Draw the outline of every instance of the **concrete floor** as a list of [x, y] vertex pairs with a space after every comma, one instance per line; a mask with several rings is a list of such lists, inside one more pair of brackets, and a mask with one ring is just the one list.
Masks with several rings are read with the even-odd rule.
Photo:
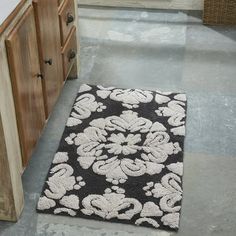
[[[210, 235], [231, 236], [236, 235], [236, 128], [236, 28], [208, 27], [202, 25], [200, 13], [169, 11], [154, 11], [81, 8], [79, 25], [81, 38], [81, 73], [78, 80], [67, 82], [36, 149], [29, 166], [23, 176], [25, 195], [25, 207], [21, 218], [17, 224], [0, 222], [0, 236], [41, 236], [45, 235], [66, 236], [161, 236], [179, 235], [184, 236], [206, 236]], [[188, 99], [187, 135], [185, 145], [184, 170], [184, 197], [182, 205], [181, 224], [178, 233], [167, 232], [126, 225], [99, 222], [67, 217], [37, 214], [35, 210], [36, 204], [48, 170], [54, 154], [56, 150], [74, 99], [77, 91], [81, 83], [112, 85], [122, 87], [136, 87], [148, 89], [158, 88], [162, 90], [186, 91]]]

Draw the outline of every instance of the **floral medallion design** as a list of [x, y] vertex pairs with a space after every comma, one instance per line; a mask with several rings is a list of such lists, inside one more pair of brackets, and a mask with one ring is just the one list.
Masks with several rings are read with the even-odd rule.
[[83, 84], [80, 88], [65, 129], [57, 152], [55, 155], [37, 207], [38, 212], [81, 217], [95, 219], [101, 219], [113, 222], [127, 223], [149, 227], [178, 230], [182, 195], [183, 155], [183, 146], [185, 131], [186, 105], [186, 96], [181, 93], [162, 92], [158, 90], [155, 92], [138, 89], [120, 89], [112, 87], [95, 86]]
[[[164, 167], [163, 163], [169, 155], [177, 154], [181, 149], [178, 142], [170, 142], [170, 137], [166, 131], [166, 129], [160, 122], [152, 122], [146, 118], [138, 117], [138, 113], [130, 110], [126, 110], [119, 116], [113, 116], [95, 119], [90, 122], [90, 126], [85, 129], [83, 133], [73, 134], [73, 137], [69, 136], [64, 139], [68, 144], [77, 146], [78, 161], [83, 169], [87, 169], [91, 167], [95, 173], [106, 176], [106, 180], [114, 184], [125, 183], [129, 176], [141, 176], [145, 174], [153, 175], [161, 172]], [[141, 134], [145, 137], [142, 141]], [[136, 155], [138, 151], [140, 155]]]

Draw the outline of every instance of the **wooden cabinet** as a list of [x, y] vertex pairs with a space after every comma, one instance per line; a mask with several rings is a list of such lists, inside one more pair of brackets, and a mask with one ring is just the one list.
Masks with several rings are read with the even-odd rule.
[[[1, 73], [0, 78], [0, 220], [5, 220], [16, 221], [19, 217], [23, 208], [24, 200], [21, 175], [26, 167], [41, 133], [46, 120], [45, 114], [48, 116], [58, 97], [63, 84], [67, 78], [77, 78], [77, 66], [78, 56], [74, 57], [77, 50], [78, 39], [76, 34], [77, 22], [77, 0], [21, 0], [14, 11], [7, 17], [3, 24], [0, 23], [0, 69]], [[64, 36], [62, 35], [60, 19], [63, 20], [60, 14], [62, 7], [66, 13], [68, 8], [74, 15], [74, 20], [70, 17], [70, 21], [64, 31]], [[7, 4], [11, 5], [10, 1], [6, 1]]]
[[42, 76], [40, 68], [38, 49], [37, 38], [35, 24], [34, 12], [32, 6], [30, 6], [9, 35], [6, 40], [8, 55], [9, 66], [11, 77], [16, 113], [23, 159], [23, 165], [26, 166], [43, 128], [45, 120], [45, 115], [43, 95], [42, 84]]
[[60, 29], [58, 15], [58, 0], [34, 0], [33, 5], [35, 10], [37, 29], [38, 35], [38, 39], [40, 51], [40, 60], [43, 77], [43, 86], [45, 102], [46, 114], [48, 116], [52, 109], [59, 95], [64, 81], [63, 78], [63, 72], [61, 52], [60, 35]]
[[7, 37], [6, 42], [11, 79], [15, 105], [16, 115], [22, 154], [23, 166], [26, 166], [42, 130], [46, 119], [49, 115], [60, 94], [64, 82], [71, 72], [71, 78], [77, 78], [77, 65], [76, 61], [77, 55], [76, 18], [75, 4], [73, 0], [64, 0], [60, 1], [60, 7], [58, 0], [33, 0], [29, 7]]

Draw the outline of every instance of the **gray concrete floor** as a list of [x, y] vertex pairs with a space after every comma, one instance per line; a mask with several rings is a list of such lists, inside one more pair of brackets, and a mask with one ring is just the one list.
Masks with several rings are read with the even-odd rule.
[[[79, 26], [81, 38], [81, 73], [78, 80], [67, 82], [36, 149], [29, 166], [23, 176], [23, 181], [25, 193], [25, 207], [21, 218], [17, 224], [0, 222], [0, 236], [41, 236], [45, 235], [68, 236], [78, 235], [83, 236], [167, 236], [171, 235], [192, 236], [206, 236], [210, 235], [231, 236], [236, 235], [236, 128], [236, 28], [210, 27], [201, 25], [201, 14], [197, 12], [157, 11], [81, 8]], [[118, 224], [106, 223], [67, 217], [37, 214], [35, 210], [36, 204], [48, 170], [54, 154], [56, 150], [74, 99], [81, 83], [112, 85], [122, 87], [136, 87], [148, 89], [158, 88], [162, 90], [186, 91], [188, 99], [187, 135], [185, 145], [184, 170], [184, 195], [179, 233], [174, 233]]]

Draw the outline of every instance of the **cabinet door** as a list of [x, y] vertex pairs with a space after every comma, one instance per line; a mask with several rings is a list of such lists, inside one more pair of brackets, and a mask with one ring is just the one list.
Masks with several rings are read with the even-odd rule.
[[45, 103], [47, 116], [51, 111], [60, 93], [63, 83], [63, 72], [61, 51], [60, 38], [60, 32], [58, 12], [58, 0], [34, 0], [33, 3], [35, 11], [39, 43], [40, 51], [40, 58], [42, 71], [44, 76], [43, 84]]
[[6, 43], [8, 55], [9, 66], [11, 77], [18, 126], [23, 158], [23, 165], [26, 166], [43, 128], [45, 120], [45, 114], [43, 96], [42, 85], [37, 42], [37, 38], [35, 26], [35, 22], [33, 8], [31, 5], [6, 39]]

